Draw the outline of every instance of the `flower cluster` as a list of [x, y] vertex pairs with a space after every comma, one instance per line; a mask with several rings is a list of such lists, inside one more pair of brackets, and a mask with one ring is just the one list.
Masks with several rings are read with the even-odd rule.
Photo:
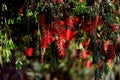
[[[65, 56], [66, 52], [66, 50], [65, 50], [69, 44], [69, 43], [72, 39], [72, 37], [73, 39], [76, 33], [75, 29], [74, 31], [74, 26], [78, 23], [78, 19], [75, 18], [71, 16], [69, 17], [68, 18], [64, 20], [60, 20], [60, 18], [56, 18], [52, 20], [51, 26], [49, 26], [45, 27], [44, 25], [41, 25], [42, 21], [40, 21], [39, 25], [43, 26], [44, 26], [45, 29], [44, 28], [43, 34], [41, 38], [40, 43], [41, 47], [45, 49], [49, 46], [48, 45], [55, 41], [56, 41], [57, 48], [58, 52], [58, 57], [62, 57]], [[48, 25], [50, 24], [44, 23]]]

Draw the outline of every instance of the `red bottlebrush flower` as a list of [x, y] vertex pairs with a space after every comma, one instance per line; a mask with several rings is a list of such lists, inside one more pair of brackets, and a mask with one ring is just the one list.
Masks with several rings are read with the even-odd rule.
[[65, 43], [65, 39], [62, 39], [62, 37], [58, 37], [57, 44], [58, 57], [61, 58], [65, 56], [66, 55], [65, 46], [66, 48]]
[[83, 48], [84, 47], [87, 47], [88, 46], [90, 42], [90, 38], [87, 38], [85, 42], [82, 43]]
[[102, 17], [100, 16], [98, 16], [94, 18], [93, 21], [82, 21], [82, 30], [90, 34], [92, 34], [94, 29], [96, 29], [96, 27], [102, 24]]
[[68, 28], [73, 29], [74, 27], [74, 25], [75, 19], [71, 16], [66, 19], [66, 24]]
[[78, 18], [80, 17], [75, 17], [75, 21], [74, 24], [77, 25], [78, 24], [80, 19]]
[[33, 54], [34, 48], [29, 48], [29, 47], [25, 49], [25, 55], [31, 57]]
[[109, 41], [108, 39], [104, 45], [104, 50], [107, 51], [108, 49], [108, 45], [112, 44], [111, 43], [110, 39]]
[[118, 4], [117, 0], [113, 0], [114, 5], [118, 5]]
[[115, 55], [115, 46], [111, 44], [111, 45], [106, 46], [108, 47], [108, 48], [106, 52], [107, 52], [106, 57], [108, 59], [114, 59]]
[[64, 26], [65, 24], [65, 22], [64, 21], [60, 21], [59, 24], [59, 26]]
[[76, 33], [74, 32], [76, 31], [68, 30], [70, 29], [66, 30], [66, 35], [65, 33], [66, 37], [66, 40], [69, 41], [74, 37]]
[[59, 35], [64, 33], [65, 35], [66, 30], [62, 27], [57, 27], [59, 28], [55, 28], [53, 29], [54, 33], [55, 34]]
[[114, 14], [117, 14], [117, 10], [115, 8], [113, 11]]
[[47, 48], [47, 46], [53, 42], [55, 40], [51, 31], [49, 30], [44, 30], [43, 33], [43, 37], [42, 35], [40, 43], [42, 48]]
[[82, 54], [82, 59], [86, 59], [88, 56], [87, 52], [89, 51], [83, 51]]
[[111, 24], [110, 27], [114, 30], [112, 31], [117, 31], [119, 29], [118, 25], [114, 23], [115, 24]]
[[84, 2], [84, 0], [79, 0], [79, 2]]
[[63, 0], [57, 0], [57, 3], [61, 4], [62, 2], [63, 4]]
[[90, 34], [92, 34], [94, 29], [95, 29], [95, 28], [92, 23], [93, 22], [87, 21], [82, 21], [82, 31], [84, 31]]
[[54, 34], [58, 34], [57, 35], [61, 34], [65, 32], [65, 26], [64, 28], [65, 22], [64, 21], [60, 21], [60, 18], [56, 18], [52, 20], [52, 23]]
[[22, 4], [18, 10], [18, 14], [23, 14], [23, 10], [25, 6], [23, 5]]
[[60, 34], [58, 35], [58, 39], [62, 39], [66, 40], [66, 36], [65, 33]]
[[87, 68], [90, 68], [91, 66], [91, 61], [89, 60], [87, 60], [85, 65], [86, 65]]
[[60, 26], [59, 21], [60, 23], [60, 18], [56, 17], [58, 18], [56, 18], [52, 20], [52, 24], [53, 28], [58, 28]]
[[53, 3], [59, 3], [59, 4], [63, 3], [63, 0], [52, 0]]
[[115, 55], [115, 45], [111, 44], [110, 40], [107, 40], [105, 46], [104, 44], [104, 49], [106, 53], [106, 59], [114, 59]]
[[102, 17], [100, 16], [98, 16], [94, 18], [93, 21], [93, 25], [95, 28], [100, 25], [102, 24]]
[[46, 20], [46, 16], [43, 14], [39, 14], [39, 17], [38, 22], [40, 26], [46, 27], [47, 25]]

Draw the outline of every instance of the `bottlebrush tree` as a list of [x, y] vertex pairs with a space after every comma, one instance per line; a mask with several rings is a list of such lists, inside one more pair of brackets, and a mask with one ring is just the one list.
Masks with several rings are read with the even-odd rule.
[[[19, 0], [15, 1], [11, 0], [5, 0], [7, 1], [2, 0], [0, 13], [0, 65], [4, 67], [5, 63], [15, 64], [17, 69], [21, 69], [25, 64], [30, 64], [30, 62], [36, 61], [40, 64], [44, 64], [43, 70], [47, 64], [47, 72], [52, 73], [59, 74], [54, 70], [56, 69], [57, 71], [61, 70], [61, 75], [67, 75], [71, 76], [71, 79], [76, 79], [76, 75], [85, 75], [84, 71], [86, 68], [95, 72], [95, 80], [99, 80], [105, 72], [107, 74], [113, 65], [117, 65], [120, 63], [119, 59], [120, 59], [120, 7], [120, 0], [91, 0], [93, 1], [87, 0]], [[82, 78], [85, 80], [90, 76]], [[94, 66], [94, 70], [93, 69]]]

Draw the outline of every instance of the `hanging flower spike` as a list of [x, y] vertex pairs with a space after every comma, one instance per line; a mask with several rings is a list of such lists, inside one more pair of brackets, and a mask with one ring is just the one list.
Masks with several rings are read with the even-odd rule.
[[98, 16], [93, 19], [93, 24], [94, 28], [95, 28], [100, 25], [102, 24], [102, 17], [100, 16]]
[[108, 48], [106, 58], [109, 59], [114, 59], [115, 55], [115, 45], [111, 44], [112, 45], [108, 45]]
[[60, 28], [61, 27], [65, 26], [65, 22], [64, 21], [60, 21], [59, 24]]
[[111, 43], [110, 39], [109, 41], [108, 39], [104, 45], [104, 50], [107, 51], [108, 49], [108, 45], [112, 44]]
[[85, 64], [87, 68], [90, 68], [92, 64], [90, 60], [87, 60]]
[[25, 55], [29, 57], [31, 57], [33, 54], [34, 48], [29, 48], [28, 46], [25, 50]]
[[38, 20], [39, 26], [41, 26], [46, 27], [47, 25], [46, 20], [46, 16], [43, 14], [39, 14], [39, 19]]
[[65, 46], [66, 48], [65, 41], [65, 35], [59, 35], [58, 38], [56, 45], [57, 44], [58, 57], [61, 58], [65, 56], [66, 55]]
[[79, 0], [79, 2], [84, 2], [86, 0]]
[[86, 59], [88, 56], [87, 52], [89, 51], [82, 51], [82, 59]]
[[113, 0], [114, 5], [118, 5], [118, 4], [117, 0]]
[[93, 33], [93, 29], [95, 29], [92, 23], [93, 22], [87, 21], [82, 21], [82, 30], [83, 32], [87, 32], [88, 34], [92, 34]]
[[115, 55], [115, 45], [110, 43], [112, 42], [109, 40], [108, 39], [104, 45], [104, 49], [106, 53], [106, 59], [110, 60], [108, 59], [114, 59]]
[[113, 9], [113, 13], [116, 14], [119, 12], [115, 9]]
[[26, 7], [23, 5], [22, 4], [18, 10], [18, 14], [20, 15], [23, 14], [23, 9]]
[[100, 16], [98, 16], [94, 18], [93, 21], [82, 21], [82, 30], [90, 34], [92, 34], [94, 29], [95, 29], [100, 25], [102, 24], [102, 17]]
[[66, 39], [68, 42], [71, 41], [74, 36], [75, 36], [76, 32], [72, 30], [68, 29], [66, 31]]
[[63, 0], [57, 0], [57, 3], [61, 4], [62, 2], [63, 4]]
[[64, 2], [63, 0], [52, 0], [53, 3], [57, 3], [60, 4]]
[[64, 35], [66, 31], [65, 28], [61, 27], [57, 27], [59, 28], [54, 28], [53, 30], [53, 34], [58, 35], [63, 34], [64, 32]]
[[90, 38], [88, 38], [85, 40], [86, 41], [82, 43], [83, 48], [84, 47], [88, 47], [88, 46], [90, 43]]
[[52, 29], [55, 35], [56, 33], [57, 35], [61, 34], [65, 32], [65, 22], [64, 21], [60, 21], [60, 18], [56, 18], [52, 20], [52, 24], [53, 28]]
[[74, 29], [74, 25], [75, 19], [71, 16], [66, 19], [66, 24], [68, 28], [73, 29]]
[[77, 25], [79, 23], [80, 19], [80, 18], [76, 16], [75, 19], [74, 24]]
[[55, 17], [52, 21], [52, 25], [54, 29], [55, 28], [57, 27], [57, 29], [60, 25], [59, 26], [60, 18], [58, 16], [56, 19]]
[[49, 30], [44, 30], [43, 32], [43, 36], [41, 38], [41, 42], [40, 40], [41, 47], [46, 49], [50, 43], [51, 44], [53, 41], [54, 43], [54, 39], [55, 40], [51, 31]]
[[115, 24], [110, 24], [110, 27], [114, 30], [112, 31], [117, 31], [119, 29], [118, 25], [114, 23]]

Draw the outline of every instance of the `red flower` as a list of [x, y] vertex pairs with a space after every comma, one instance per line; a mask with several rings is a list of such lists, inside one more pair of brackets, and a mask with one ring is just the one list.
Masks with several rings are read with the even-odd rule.
[[115, 55], [115, 46], [111, 44], [111, 45], [106, 46], [108, 47], [108, 48], [106, 52], [107, 52], [106, 58], [109, 59], [114, 59]]
[[117, 0], [113, 0], [114, 5], [118, 5], [118, 4]]
[[93, 22], [87, 21], [82, 21], [82, 31], [92, 34], [90, 33], [93, 33], [93, 31], [95, 28], [92, 23]]
[[74, 33], [76, 32], [69, 29], [67, 30], [66, 31], [66, 35], [65, 33], [66, 37], [66, 40], [69, 41], [74, 37], [76, 33]]
[[40, 26], [46, 27], [47, 25], [46, 20], [46, 16], [43, 14], [39, 14], [39, 18], [38, 22]]
[[63, 0], [52, 0], [54, 4], [55, 3], [60, 3], [58, 4], [63, 3]]
[[115, 8], [113, 11], [114, 14], [117, 14], [117, 10]]
[[113, 23], [115, 24], [111, 24], [110, 27], [114, 30], [112, 31], [117, 31], [119, 29], [117, 24]]
[[115, 45], [111, 44], [110, 40], [108, 40], [107, 40], [105, 45], [104, 43], [104, 49], [106, 53], [106, 59], [114, 59], [115, 55]]
[[62, 1], [64, 0], [57, 0], [57, 4], [58, 2], [59, 4], [64, 2]]
[[29, 48], [29, 47], [25, 49], [25, 52], [26, 56], [30, 56], [29, 57], [33, 55], [34, 48], [33, 50], [33, 48]]
[[65, 24], [65, 22], [64, 21], [60, 21], [59, 24], [59, 26], [64, 26]]
[[84, 47], [87, 47], [88, 46], [90, 42], [90, 38], [88, 38], [85, 40], [86, 41], [82, 43], [83, 48]]
[[88, 56], [87, 52], [88, 54], [88, 51], [83, 51], [82, 54], [82, 59], [86, 59]]
[[61, 34], [65, 32], [65, 26], [64, 28], [65, 22], [64, 21], [60, 21], [60, 18], [56, 18], [52, 20], [52, 24], [53, 28], [52, 28], [54, 32], [54, 34], [58, 34], [57, 35]]
[[80, 19], [78, 18], [80, 17], [75, 17], [75, 21], [74, 24], [77, 25], [78, 24]]
[[47, 46], [53, 42], [55, 40], [51, 31], [49, 30], [44, 30], [43, 33], [43, 37], [42, 35], [40, 43], [42, 48], [47, 48]]
[[91, 62], [92, 61], [88, 60], [86, 62], [86, 67], [89, 68], [91, 67]]
[[79, 2], [84, 2], [84, 0], [79, 0]]
[[55, 27], [53, 30], [55, 35], [56, 34], [59, 35], [65, 33], [67, 31], [62, 27], [57, 27], [59, 28]]
[[23, 10], [25, 6], [23, 5], [22, 4], [18, 10], [18, 14], [23, 14]]
[[52, 21], [52, 26], [55, 28], [61, 26], [59, 25], [60, 19], [58, 16], [56, 19], [55, 17]]
[[57, 45], [58, 57], [61, 58], [65, 56], [66, 54], [65, 46], [66, 48], [65, 42], [65, 38], [64, 40], [63, 36], [59, 37], [58, 36]]
[[82, 21], [82, 30], [90, 34], [92, 34], [94, 29], [96, 29], [96, 27], [102, 24], [102, 20], [100, 19], [103, 17], [100, 16], [98, 16], [94, 18], [93, 21], [89, 21], [85, 20], [87, 21]]
[[95, 28], [100, 25], [102, 24], [102, 17], [100, 16], [98, 16], [94, 18], [93, 21], [93, 25]]
[[75, 19], [71, 16], [66, 19], [66, 23], [67, 27], [71, 29], [72, 28], [73, 30], [74, 26]]

